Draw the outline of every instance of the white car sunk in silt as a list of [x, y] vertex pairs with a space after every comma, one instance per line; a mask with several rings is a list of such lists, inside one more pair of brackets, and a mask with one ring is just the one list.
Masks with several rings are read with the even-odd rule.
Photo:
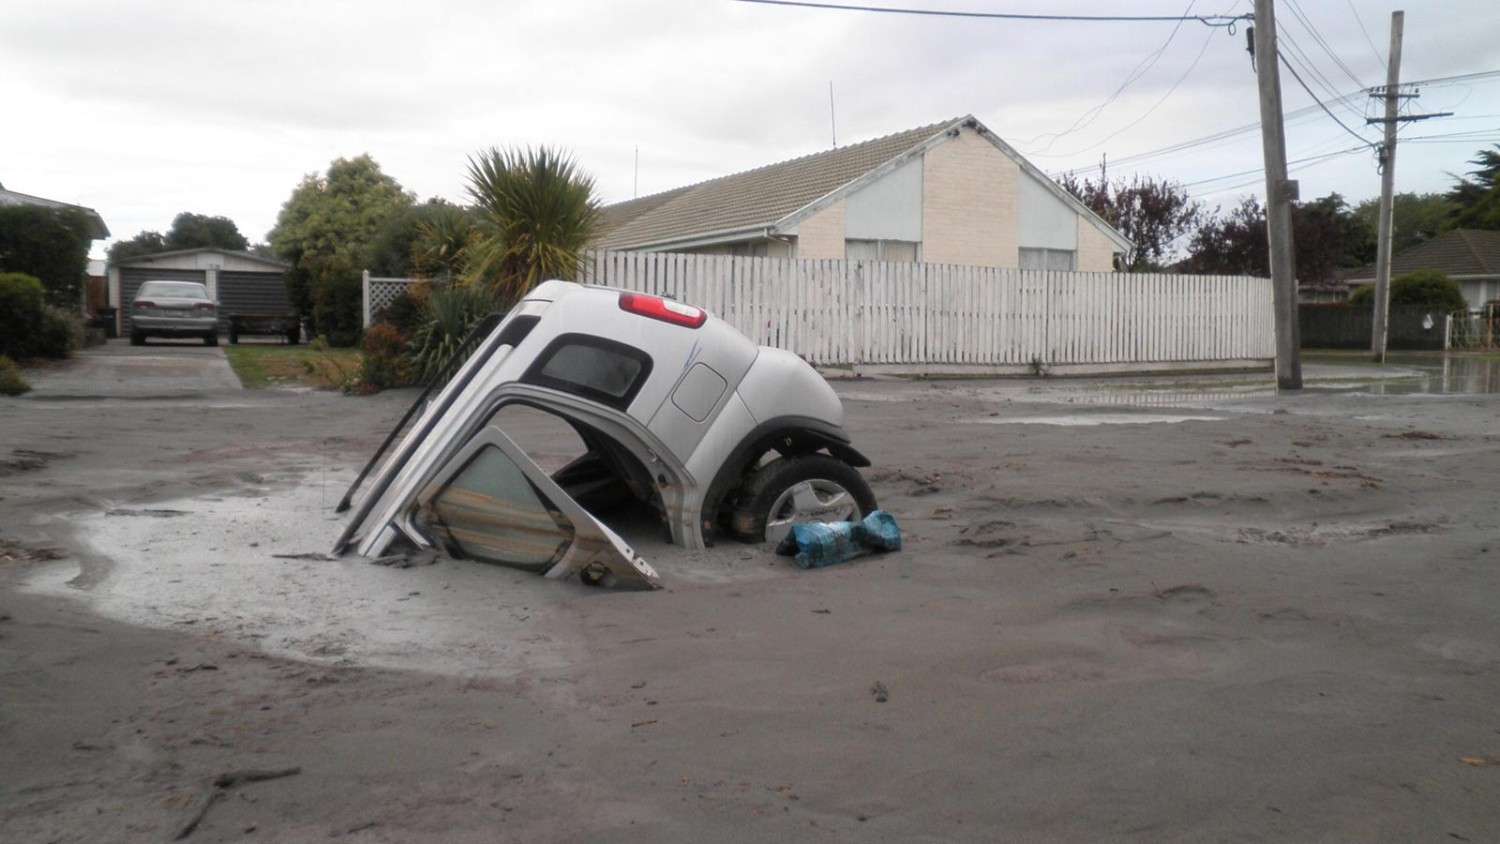
[[[655, 296], [552, 280], [538, 286], [507, 314], [430, 403], [372, 478], [334, 550], [378, 557], [403, 544], [528, 569], [554, 577], [577, 575], [588, 584], [659, 585], [657, 573], [578, 501], [603, 481], [621, 485], [655, 510], [680, 546], [700, 550], [721, 531], [746, 541], [779, 540], [795, 522], [858, 519], [876, 509], [874, 496], [857, 470], [870, 462], [850, 445], [841, 402], [826, 381], [806, 361], [787, 351], [758, 346], [729, 325], [699, 308]], [[581, 434], [588, 453], [549, 476], [495, 423], [496, 414], [508, 405], [525, 405], [560, 416]]]

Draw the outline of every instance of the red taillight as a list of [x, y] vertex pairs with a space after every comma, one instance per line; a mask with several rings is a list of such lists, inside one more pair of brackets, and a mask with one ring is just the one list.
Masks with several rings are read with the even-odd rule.
[[213, 311], [216, 306], [212, 303], [202, 302], [204, 303], [196, 303], [194, 306], [195, 310], [206, 311]]
[[621, 309], [635, 314], [690, 328], [699, 328], [706, 322], [707, 313], [699, 308], [654, 296], [632, 293], [620, 293], [619, 304]]
[[132, 308], [139, 309], [152, 308], [156, 307], [155, 303], [147, 300], [137, 300], [133, 302]]

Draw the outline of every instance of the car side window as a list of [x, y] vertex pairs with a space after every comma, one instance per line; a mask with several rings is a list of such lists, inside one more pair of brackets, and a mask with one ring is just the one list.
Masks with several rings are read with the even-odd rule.
[[522, 381], [581, 395], [622, 410], [626, 408], [644, 383], [651, 370], [651, 358], [642, 350], [617, 342], [589, 335], [567, 334], [554, 339], [523, 376]]
[[464, 557], [513, 566], [534, 571], [544, 571], [561, 559], [576, 534], [572, 525], [525, 476], [519, 467], [499, 448], [488, 446], [478, 451], [417, 516], [427, 531], [441, 536], [447, 545]]

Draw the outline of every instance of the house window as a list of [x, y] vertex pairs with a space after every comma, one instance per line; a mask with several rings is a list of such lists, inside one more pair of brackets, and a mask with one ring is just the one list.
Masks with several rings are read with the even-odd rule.
[[1076, 267], [1076, 252], [1071, 250], [1020, 247], [1019, 252], [1019, 265], [1020, 269], [1035, 270], [1073, 271]]
[[919, 243], [910, 241], [888, 240], [864, 240], [848, 239], [846, 243], [846, 260], [872, 260], [896, 262], [915, 262], [919, 260]]

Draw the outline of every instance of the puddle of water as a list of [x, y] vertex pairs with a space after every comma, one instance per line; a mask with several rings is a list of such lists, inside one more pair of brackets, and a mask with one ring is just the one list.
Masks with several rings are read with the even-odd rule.
[[[567, 647], [538, 619], [557, 616], [557, 607], [589, 587], [561, 584], [511, 569], [443, 559], [431, 566], [407, 569], [381, 567], [353, 557], [330, 561], [279, 559], [272, 555], [327, 551], [338, 525], [331, 508], [348, 477], [329, 478], [327, 494], [316, 484], [304, 484], [261, 498], [196, 498], [162, 502], [152, 506], [186, 512], [172, 518], [122, 518], [99, 514], [76, 518], [78, 533], [95, 553], [113, 562], [107, 576], [88, 590], [72, 586], [78, 564], [62, 561], [39, 571], [27, 589], [84, 600], [103, 615], [129, 623], [239, 639], [271, 653], [317, 662], [354, 663], [390, 668], [505, 676], [530, 668], [565, 664]], [[634, 592], [610, 596], [631, 601]]]
[[[579, 642], [571, 634], [569, 604], [583, 598], [646, 603], [671, 599], [668, 592], [601, 592], [581, 584], [559, 582], [501, 566], [441, 558], [433, 565], [408, 569], [382, 567], [354, 557], [329, 560], [283, 559], [274, 555], [327, 552], [343, 520], [331, 510], [353, 474], [340, 472], [319, 483], [305, 483], [256, 497], [210, 496], [154, 502], [149, 510], [119, 509], [73, 518], [79, 536], [94, 554], [111, 561], [107, 576], [87, 589], [74, 586], [80, 567], [67, 559], [37, 570], [25, 589], [82, 600], [102, 615], [128, 623], [240, 640], [270, 653], [315, 662], [362, 665], [463, 675], [512, 676], [520, 671], [568, 665]], [[659, 528], [624, 526], [632, 543], [672, 583], [713, 583], [796, 576], [789, 562], [763, 547], [739, 546], [693, 553], [661, 542]]]
[[1014, 424], [1068, 426], [1090, 426], [1165, 423], [1172, 424], [1196, 421], [1224, 421], [1224, 417], [1195, 415], [1123, 414], [1099, 413], [1047, 416], [989, 417], [965, 420], [972, 423], [991, 424]]

